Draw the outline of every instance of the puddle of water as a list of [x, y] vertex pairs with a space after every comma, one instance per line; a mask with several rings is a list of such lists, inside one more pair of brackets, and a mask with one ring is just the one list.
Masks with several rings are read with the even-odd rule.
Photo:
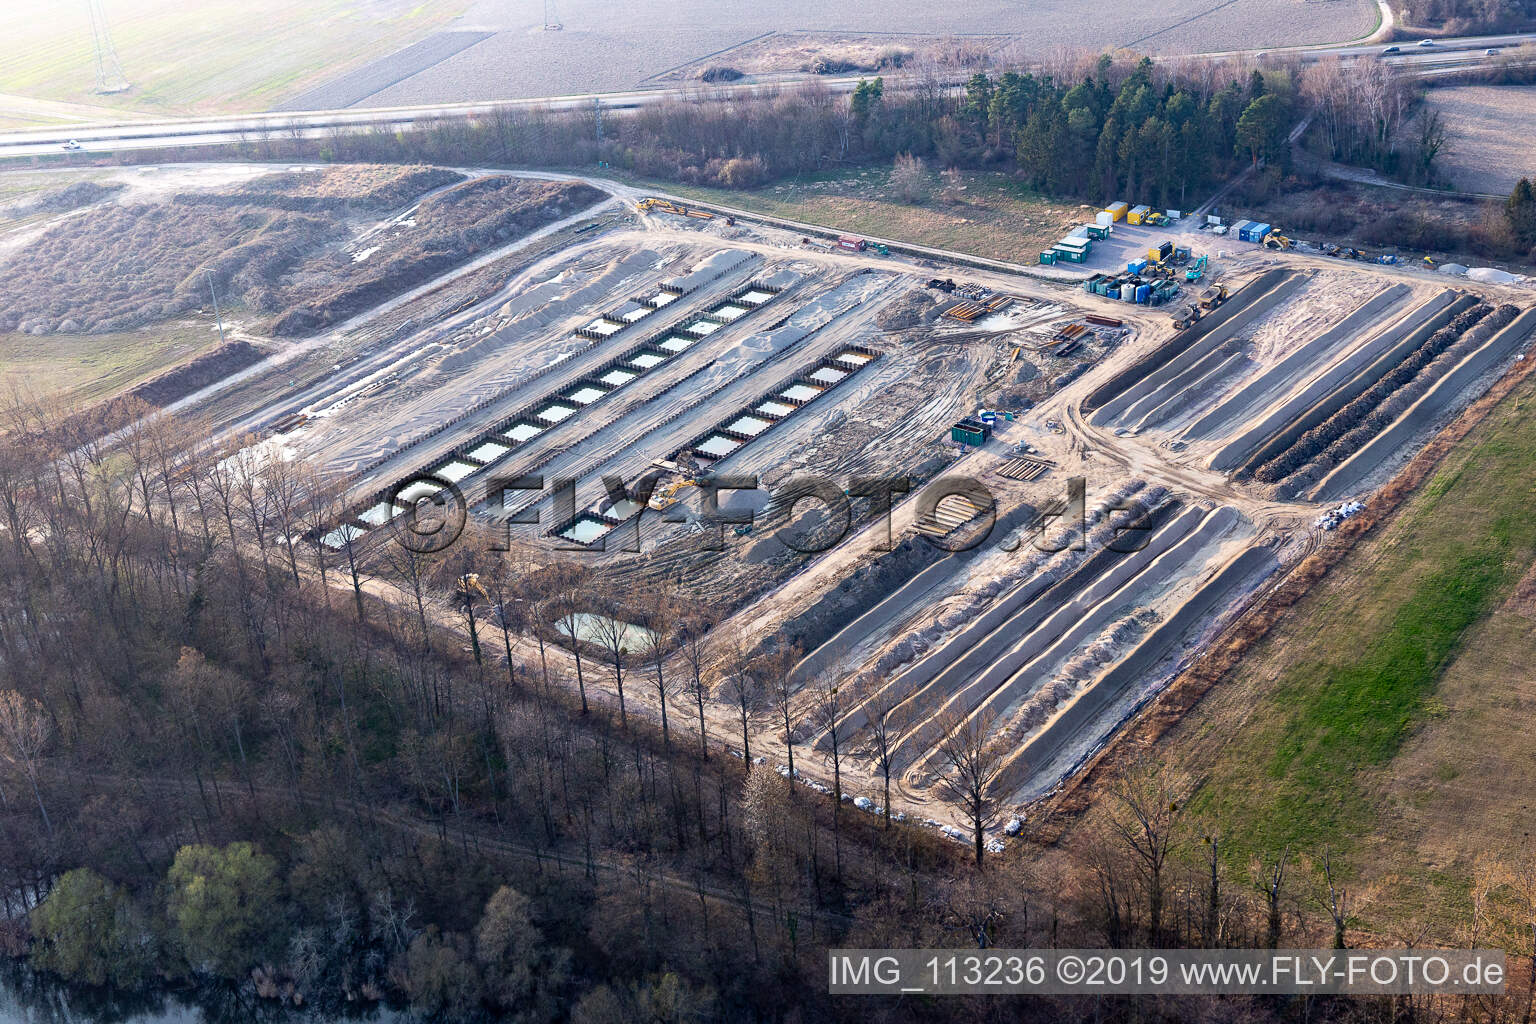
[[641, 307], [622, 314], [621, 318], [627, 323], [632, 324], [655, 311], [647, 307]]
[[836, 357], [836, 361], [854, 367], [860, 367], [871, 361], [873, 357], [857, 352], [845, 352]]
[[829, 385], [838, 383], [849, 375], [847, 371], [840, 370], [833, 367], [823, 367], [810, 374], [810, 380]]
[[796, 407], [791, 405], [771, 400], [767, 400], [755, 408], [754, 412], [776, 418], [781, 418], [788, 415], [794, 411]]
[[452, 460], [432, 470], [431, 474], [454, 483], [458, 483], [476, 471], [476, 467], [468, 463], [456, 460]]
[[728, 425], [726, 429], [751, 436], [755, 436], [770, 426], [771, 421], [748, 415], [744, 415]]
[[628, 499], [624, 499], [613, 504], [605, 513], [612, 518], [622, 520], [628, 518], [640, 510], [642, 506], [637, 502]]
[[[609, 617], [588, 613], [579, 613], [559, 619], [555, 627], [560, 635], [596, 644], [606, 645], [606, 639], [599, 633], [603, 624], [620, 622]], [[638, 652], [643, 650], [648, 639], [654, 635], [652, 631], [640, 625], [631, 623], [619, 623], [624, 627], [622, 643], [628, 652]]]
[[741, 446], [741, 442], [722, 435], [712, 435], [708, 439], [698, 446], [698, 451], [710, 457], [717, 458], [722, 458]]
[[696, 343], [697, 339], [672, 336], [660, 343], [659, 347], [669, 352], [677, 353], [685, 350], [692, 345]]
[[807, 402], [813, 399], [822, 392], [822, 389], [806, 384], [796, 384], [779, 393], [779, 397], [795, 402]]
[[560, 531], [558, 535], [576, 543], [588, 544], [604, 535], [611, 527], [606, 523], [594, 517], [583, 516], [568, 527]]
[[322, 543], [334, 550], [339, 550], [345, 547], [348, 542], [364, 536], [365, 530], [347, 523], [322, 537]]
[[606, 390], [590, 385], [581, 388], [567, 396], [567, 400], [575, 402], [581, 405], [588, 405], [607, 394]]
[[510, 448], [495, 442], [487, 441], [469, 452], [469, 457], [488, 464], [500, 458], [509, 452]]
[[400, 513], [399, 507], [389, 502], [380, 502], [359, 514], [358, 518], [371, 526], [379, 526]]
[[656, 366], [665, 361], [665, 357], [656, 353], [642, 353], [630, 361], [628, 365], [634, 366], [642, 370], [647, 370]]
[[574, 413], [574, 407], [558, 404], [553, 404], [535, 414], [537, 418], [552, 424], [560, 422]]
[[430, 481], [417, 481], [399, 492], [396, 501], [409, 505], [436, 494], [442, 489], [441, 485]]
[[633, 380], [638, 375], [633, 372], [617, 368], [609, 371], [599, 378], [601, 382], [615, 388], [619, 387]]
[[538, 435], [545, 429], [541, 426], [524, 422], [520, 422], [503, 432], [504, 436], [517, 443], [522, 443]]

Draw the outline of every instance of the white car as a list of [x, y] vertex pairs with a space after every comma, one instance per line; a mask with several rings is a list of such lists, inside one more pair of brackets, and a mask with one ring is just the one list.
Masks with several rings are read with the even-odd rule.
[[1436, 45], [1435, 41], [1431, 39], [1421, 39], [1416, 45], [1420, 47], [1432, 47]]
[[83, 147], [76, 139], [71, 139], [61, 147], [66, 151], [80, 151]]

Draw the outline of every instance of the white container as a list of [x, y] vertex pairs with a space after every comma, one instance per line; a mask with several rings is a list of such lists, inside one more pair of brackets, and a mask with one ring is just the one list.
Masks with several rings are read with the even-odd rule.
[[1107, 211], [1101, 211], [1096, 216], [1096, 225], [1101, 226], [1112, 226], [1114, 219], [1113, 215]]

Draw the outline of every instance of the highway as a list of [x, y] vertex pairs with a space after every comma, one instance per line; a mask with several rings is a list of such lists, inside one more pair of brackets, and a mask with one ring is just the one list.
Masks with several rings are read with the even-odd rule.
[[[260, 113], [234, 116], [107, 122], [0, 131], [0, 160], [61, 155], [72, 141], [84, 155], [142, 150], [229, 146], [272, 138], [319, 138], [339, 131], [398, 130], [441, 119], [482, 117], [501, 109], [536, 108], [556, 111], [598, 108], [605, 112], [622, 112], [660, 103], [779, 93], [809, 81], [838, 95], [851, 92], [862, 78], [855, 76], [830, 78], [810, 77], [800, 80], [779, 80], [483, 102], [299, 112]], [[1210, 60], [1243, 56], [1298, 58], [1309, 61], [1328, 59], [1383, 59], [1415, 76], [1428, 77], [1460, 72], [1490, 59], [1484, 51], [1536, 43], [1536, 33], [1438, 39], [1432, 47], [1419, 47], [1413, 42], [1396, 43], [1402, 52], [1384, 57], [1385, 44], [1357, 45], [1198, 55]], [[958, 90], [969, 76], [967, 72], [944, 84]], [[887, 86], [900, 87], [903, 77], [887, 75]]]

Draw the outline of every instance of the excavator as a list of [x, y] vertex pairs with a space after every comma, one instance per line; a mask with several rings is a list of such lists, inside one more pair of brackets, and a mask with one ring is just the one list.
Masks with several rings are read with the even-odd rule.
[[1204, 275], [1208, 264], [1208, 254], [1202, 254], [1184, 273], [1184, 280], [1188, 283], [1194, 283], [1200, 281]]
[[691, 209], [665, 199], [653, 197], [644, 197], [637, 201], [636, 206], [638, 211], [642, 213], [659, 212], [706, 220], [714, 218], [714, 214], [707, 211]]
[[1293, 244], [1293, 240], [1283, 235], [1276, 231], [1272, 231], [1265, 236], [1263, 243], [1264, 248], [1274, 250], [1284, 250], [1292, 248]]

